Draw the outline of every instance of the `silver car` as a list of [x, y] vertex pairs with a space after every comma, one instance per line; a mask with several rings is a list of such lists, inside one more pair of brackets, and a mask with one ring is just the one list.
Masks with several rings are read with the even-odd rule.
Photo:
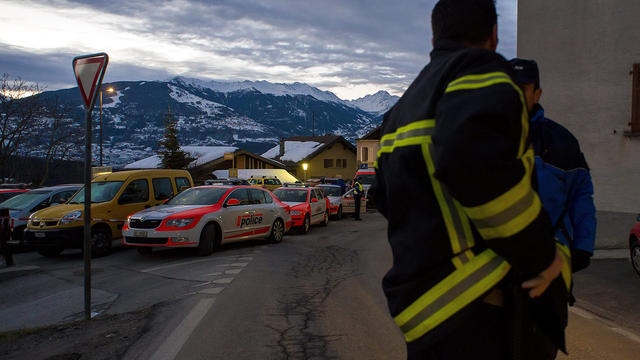
[[0, 208], [8, 208], [10, 212], [11, 243], [15, 245], [22, 245], [23, 241], [23, 233], [28, 219], [31, 214], [45, 208], [65, 203], [69, 199], [83, 186], [80, 184], [69, 184], [35, 189], [13, 197], [1, 203]]
[[316, 186], [322, 190], [329, 200], [330, 204], [329, 209], [330, 216], [333, 216], [337, 221], [343, 217], [343, 209], [342, 198], [343, 192], [341, 187], [337, 185], [325, 184], [320, 184]]

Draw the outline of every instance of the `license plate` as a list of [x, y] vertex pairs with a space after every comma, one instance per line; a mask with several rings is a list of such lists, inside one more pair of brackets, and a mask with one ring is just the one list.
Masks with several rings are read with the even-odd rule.
[[34, 235], [35, 237], [40, 238], [45, 238], [46, 236], [47, 235], [43, 232], [36, 232]]
[[134, 237], [143, 237], [141, 238], [147, 237], [147, 232], [145, 231], [134, 231]]

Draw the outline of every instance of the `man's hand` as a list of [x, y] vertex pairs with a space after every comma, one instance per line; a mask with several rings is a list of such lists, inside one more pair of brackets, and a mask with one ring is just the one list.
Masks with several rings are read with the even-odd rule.
[[529, 292], [529, 296], [532, 298], [536, 298], [543, 294], [552, 281], [557, 277], [558, 277], [562, 269], [563, 264], [564, 260], [559, 250], [556, 250], [556, 255], [554, 260], [549, 267], [541, 272], [538, 276], [523, 283], [522, 287], [526, 289], [531, 289]]

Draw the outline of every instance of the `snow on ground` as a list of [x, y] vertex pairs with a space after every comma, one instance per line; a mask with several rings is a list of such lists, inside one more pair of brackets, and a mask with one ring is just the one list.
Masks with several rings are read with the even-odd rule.
[[[188, 166], [189, 168], [197, 166], [223, 157], [225, 153], [232, 153], [239, 149], [237, 147], [221, 146], [182, 146], [181, 149], [197, 160], [192, 161]], [[149, 168], [157, 168], [161, 166], [161, 159], [157, 154], [126, 165], [124, 167], [130, 169]]]
[[121, 101], [120, 102], [120, 97], [124, 95], [124, 92], [118, 91], [116, 91], [115, 95], [108, 98], [112, 100], [113, 101], [105, 105], [104, 100], [102, 107], [105, 108], [112, 108], [117, 106]]
[[188, 104], [197, 108], [201, 111], [207, 113], [207, 115], [220, 114], [221, 112], [218, 108], [222, 108], [227, 107], [221, 104], [201, 98], [171, 84], [167, 84], [167, 85], [171, 91], [170, 96], [175, 100], [179, 102]]
[[[248, 179], [253, 176], [259, 176], [257, 177], [268, 176], [274, 176], [278, 178], [281, 182], [295, 182], [299, 180], [293, 176], [287, 170], [281, 169], [238, 169], [238, 178], [243, 179]], [[229, 178], [229, 174], [228, 170], [217, 170], [212, 173], [218, 178]]]
[[[311, 141], [285, 141], [285, 151], [284, 155], [279, 159], [282, 161], [288, 161], [297, 162], [303, 159], [315, 151], [319, 148], [325, 144], [317, 142]], [[278, 145], [261, 155], [266, 158], [275, 159], [279, 154], [280, 150], [280, 146]]]

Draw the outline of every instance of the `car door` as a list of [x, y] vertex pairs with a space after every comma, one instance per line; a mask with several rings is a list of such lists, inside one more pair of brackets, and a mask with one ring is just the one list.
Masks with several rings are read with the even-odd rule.
[[312, 214], [311, 218], [311, 222], [314, 223], [322, 220], [324, 213], [323, 208], [324, 200], [319, 199], [317, 189], [311, 189], [310, 194], [310, 200], [311, 214]]
[[142, 210], [151, 207], [150, 187], [147, 178], [138, 178], [128, 182], [115, 201], [117, 202], [115, 206], [112, 207], [109, 218], [124, 221], [128, 215]]
[[[245, 188], [239, 188], [232, 191], [225, 200], [222, 218], [223, 224], [223, 241], [228, 242], [250, 238], [253, 234], [253, 230], [251, 227], [251, 216], [250, 212], [252, 208], [250, 201], [249, 189]], [[235, 199], [239, 201], [239, 204], [235, 205], [228, 205], [229, 199]]]
[[160, 205], [165, 201], [170, 198], [174, 196], [173, 188], [171, 182], [171, 178], [167, 177], [152, 178], [152, 184], [154, 197], [153, 206]]
[[343, 213], [351, 213], [355, 212], [355, 205], [353, 193], [353, 189], [351, 189], [343, 195], [342, 199]]
[[268, 194], [263, 190], [255, 188], [256, 189], [249, 189], [252, 205], [252, 209], [249, 211], [252, 216], [252, 224], [253, 236], [258, 237], [264, 237], [269, 232], [270, 228], [274, 221], [276, 216], [274, 207], [266, 203], [266, 197]]

